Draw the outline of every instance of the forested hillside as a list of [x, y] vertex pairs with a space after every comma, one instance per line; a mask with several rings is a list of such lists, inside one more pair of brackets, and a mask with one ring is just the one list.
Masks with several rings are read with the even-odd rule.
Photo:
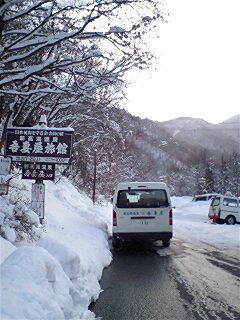
[[[162, 123], [157, 122], [132, 116], [127, 111], [113, 107], [108, 107], [103, 115], [99, 111], [99, 116], [94, 118], [89, 115], [92, 133], [90, 128], [79, 131], [82, 143], [75, 142], [74, 164], [70, 174], [81, 188], [87, 188], [90, 193], [93, 181], [93, 163], [94, 149], [97, 149], [97, 184], [98, 194], [111, 194], [117, 182], [127, 180], [138, 180], [165, 181], [170, 187], [172, 194], [177, 195], [192, 195], [205, 192], [219, 192], [224, 193], [228, 190], [235, 194], [239, 194], [240, 178], [240, 151], [238, 147], [224, 131], [212, 130], [211, 135], [214, 135], [214, 148], [210, 147], [213, 143], [207, 134], [206, 138], [209, 142], [209, 147], [203, 147], [196, 140], [191, 138], [191, 131], [186, 141], [178, 140], [176, 136], [170, 134]], [[221, 144], [225, 138], [229, 146], [232, 142], [233, 148], [227, 153], [222, 151]], [[144, 136], [138, 139], [137, 134], [140, 130]], [[217, 134], [220, 139], [215, 139]], [[192, 119], [193, 124], [196, 119]]]

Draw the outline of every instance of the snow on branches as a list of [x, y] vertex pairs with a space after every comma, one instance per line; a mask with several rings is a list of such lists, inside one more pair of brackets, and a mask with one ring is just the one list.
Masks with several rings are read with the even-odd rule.
[[[141, 49], [141, 36], [150, 24], [157, 19], [162, 19], [157, 0], [94, 0], [90, 1], [24, 0], [0, 0], [0, 116], [6, 118], [6, 121], [18, 125], [30, 121], [29, 117], [43, 109], [56, 114], [58, 109], [68, 108], [73, 99], [78, 105], [87, 101], [95, 102], [100, 88], [114, 88], [116, 83], [121, 84], [124, 73], [131, 67], [142, 67], [148, 65], [151, 55], [148, 51]], [[56, 103], [61, 101], [61, 105]]]

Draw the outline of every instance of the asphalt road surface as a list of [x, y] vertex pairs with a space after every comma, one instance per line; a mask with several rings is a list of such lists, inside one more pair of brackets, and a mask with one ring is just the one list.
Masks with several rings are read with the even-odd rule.
[[227, 320], [240, 320], [240, 274], [238, 253], [234, 252], [233, 256], [213, 248], [195, 248], [174, 239], [170, 248], [154, 247], [147, 245], [140, 246], [135, 244], [123, 250], [113, 253], [113, 263], [105, 269], [100, 283], [103, 290], [99, 298], [90, 308], [98, 318], [105, 320], [189, 320], [210, 320], [214, 319]]

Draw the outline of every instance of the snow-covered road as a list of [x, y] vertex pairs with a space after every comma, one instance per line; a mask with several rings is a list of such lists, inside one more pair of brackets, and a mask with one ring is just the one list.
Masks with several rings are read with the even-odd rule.
[[169, 250], [158, 250], [159, 255], [166, 255], [172, 258], [173, 263], [171, 268], [174, 279], [180, 293], [181, 298], [185, 301], [188, 312], [194, 315], [194, 318], [207, 320], [210, 319], [216, 319], [220, 320], [225, 319], [233, 320], [238, 319], [240, 312], [239, 300], [240, 294], [240, 289], [239, 285], [240, 277], [240, 261], [237, 249], [229, 252], [209, 246], [201, 247], [185, 243], [175, 239], [172, 246]]
[[240, 278], [240, 260], [230, 255], [224, 250], [217, 249], [207, 245], [203, 247], [193, 245], [174, 238], [170, 248], [165, 248], [160, 245], [153, 248], [147, 246], [143, 247], [131, 246], [113, 254], [113, 262], [104, 272], [100, 283], [103, 290], [97, 302], [91, 305], [91, 310], [99, 317], [106, 320], [144, 320], [151, 319], [156, 320], [160, 319], [167, 320], [173, 319], [180, 320], [239, 320], [240, 308], [239, 304], [240, 290], [239, 284]]
[[153, 252], [151, 247], [143, 250], [135, 247], [113, 254], [113, 263], [104, 271], [101, 286], [104, 290], [97, 302], [92, 305], [92, 310], [100, 317], [107, 320], [122, 320], [129, 319], [133, 320], [146, 319], [207, 320], [211, 319], [218, 320], [235, 320], [239, 318], [240, 310], [239, 304], [240, 290], [239, 284], [240, 278], [240, 271], [239, 238], [240, 226], [216, 225], [211, 223], [208, 218], [209, 202], [192, 202], [190, 197], [183, 197], [179, 198], [172, 198], [174, 208], [174, 235], [170, 248], [163, 248], [159, 241], [159, 247], [155, 247]]

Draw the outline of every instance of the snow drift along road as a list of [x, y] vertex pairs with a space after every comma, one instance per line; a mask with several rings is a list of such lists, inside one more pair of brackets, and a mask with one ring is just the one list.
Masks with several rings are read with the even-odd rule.
[[[56, 184], [50, 182], [46, 183], [46, 215], [47, 221], [46, 230], [39, 241], [35, 244], [17, 244], [18, 248], [7, 241], [1, 238], [1, 271], [2, 279], [0, 284], [1, 300], [1, 309], [0, 316], [1, 320], [26, 319], [42, 320], [79, 319], [95, 319], [94, 314], [88, 310], [88, 306], [91, 301], [97, 299], [101, 290], [98, 282], [101, 277], [103, 268], [110, 264], [112, 258], [107, 241], [111, 210], [108, 208], [93, 206], [90, 199], [76, 190], [66, 178], [62, 178], [60, 182]], [[22, 182], [30, 195], [31, 186], [30, 182]], [[7, 201], [6, 197], [0, 197], [0, 207], [2, 202]]]

